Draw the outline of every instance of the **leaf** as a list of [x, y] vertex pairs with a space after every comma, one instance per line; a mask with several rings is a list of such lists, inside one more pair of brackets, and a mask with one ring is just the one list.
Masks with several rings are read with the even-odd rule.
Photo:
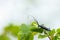
[[57, 40], [58, 38], [58, 36], [54, 36], [53, 40]]
[[36, 22], [32, 22], [31, 26], [38, 27], [37, 23]]
[[56, 31], [58, 36], [60, 36], [60, 28], [58, 28], [57, 31]]
[[[31, 40], [33, 39], [33, 36], [30, 34], [32, 34], [30, 30], [30, 27], [25, 24], [22, 24], [20, 27], [20, 31], [18, 36], [18, 40], [30, 40], [31, 37]], [[19, 35], [20, 35], [20, 36], [19, 37]]]
[[10, 25], [5, 28], [5, 32], [7, 32], [8, 34], [8, 32], [15, 36], [17, 36], [17, 35], [20, 30], [19, 26], [17, 26], [12, 24]]
[[43, 32], [43, 29], [41, 28], [35, 28], [34, 26], [31, 30], [31, 31], [41, 33]]
[[46, 38], [47, 37], [46, 33], [45, 35], [40, 34], [38, 37], [39, 38]]
[[34, 39], [34, 35], [31, 33], [30, 33], [26, 36], [26, 40], [33, 40]]
[[31, 33], [26, 34], [28, 35], [21, 33], [23, 34], [19, 34], [18, 36], [18, 40], [33, 40], [34, 39], [34, 35]]
[[50, 31], [49, 33], [50, 37], [52, 35], [53, 37], [55, 33], [55, 29], [54, 29]]
[[31, 32], [30, 31], [29, 25], [28, 27], [26, 24], [22, 24], [20, 27], [20, 31], [21, 31], [26, 34], [27, 33]]
[[57, 39], [60, 40], [60, 38]]
[[5, 35], [0, 35], [0, 40], [11, 40]]

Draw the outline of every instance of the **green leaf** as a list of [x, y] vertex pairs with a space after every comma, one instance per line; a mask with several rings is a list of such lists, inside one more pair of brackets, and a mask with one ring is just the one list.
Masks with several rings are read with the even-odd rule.
[[58, 36], [60, 36], [60, 28], [58, 28], [57, 31], [56, 31]]
[[15, 36], [17, 36], [17, 35], [20, 30], [19, 26], [18, 26], [11, 24], [5, 28], [5, 32], [7, 32], [8, 34], [8, 32]]
[[26, 34], [30, 32], [31, 32], [30, 29], [30, 27], [25, 24], [22, 24], [20, 27], [20, 31], [21, 31]]
[[26, 36], [26, 40], [33, 40], [34, 39], [34, 35], [31, 33], [30, 33]]
[[57, 39], [60, 40], [60, 38]]
[[55, 33], [55, 29], [54, 29], [50, 31], [49, 33], [50, 37], [52, 35], [53, 37]]
[[31, 30], [31, 31], [41, 33], [43, 32], [43, 29], [41, 28], [35, 28], [34, 26]]
[[58, 38], [58, 36], [54, 36], [53, 40], [57, 40]]
[[0, 35], [0, 40], [11, 40], [5, 35]]
[[38, 27], [37, 23], [36, 22], [32, 22], [31, 26]]
[[40, 34], [38, 37], [39, 38], [46, 38], [47, 37], [46, 33], [45, 35]]
[[33, 40], [34, 39], [34, 35], [31, 33], [26, 34], [28, 35], [21, 33], [23, 34], [19, 34], [18, 36], [18, 40]]
[[[18, 40], [33, 40], [33, 36], [31, 31], [30, 30], [30, 26], [26, 25], [27, 24], [22, 24], [20, 27], [20, 31], [18, 36]], [[20, 36], [19, 37], [19, 35], [20, 35]]]

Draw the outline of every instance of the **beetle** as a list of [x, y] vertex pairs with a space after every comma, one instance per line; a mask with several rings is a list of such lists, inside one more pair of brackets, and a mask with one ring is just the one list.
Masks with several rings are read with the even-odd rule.
[[40, 25], [39, 24], [37, 20], [32, 16], [33, 17], [35, 22], [37, 23], [39, 29], [40, 28], [41, 28], [48, 31], [52, 31], [50, 29], [44, 26], [44, 24]]

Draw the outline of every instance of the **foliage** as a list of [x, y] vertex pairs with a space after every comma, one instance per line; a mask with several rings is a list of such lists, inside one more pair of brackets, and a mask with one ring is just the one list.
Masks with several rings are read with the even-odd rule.
[[0, 40], [11, 40], [5, 35], [0, 35]]
[[38, 38], [40, 38], [40, 39], [48, 37], [50, 40], [60, 40], [60, 28], [56, 29], [58, 30], [52, 29], [51, 31], [47, 31], [41, 28], [38, 28], [38, 26], [36, 22], [31, 22], [33, 23], [29, 25], [25, 24], [23, 24], [16, 26], [18, 25], [11, 24], [5, 27], [4, 30], [3, 34], [1, 35], [0, 36], [0, 40], [10, 40], [9, 36], [6, 36], [9, 34], [18, 38], [17, 40], [33, 40], [35, 35], [38, 34]]

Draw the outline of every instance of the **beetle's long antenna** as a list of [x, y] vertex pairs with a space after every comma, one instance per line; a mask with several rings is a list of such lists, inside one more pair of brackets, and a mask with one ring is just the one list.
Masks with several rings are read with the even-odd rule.
[[31, 16], [33, 17], [35, 22], [39, 25], [38, 21], [34, 18], [36, 17]]

